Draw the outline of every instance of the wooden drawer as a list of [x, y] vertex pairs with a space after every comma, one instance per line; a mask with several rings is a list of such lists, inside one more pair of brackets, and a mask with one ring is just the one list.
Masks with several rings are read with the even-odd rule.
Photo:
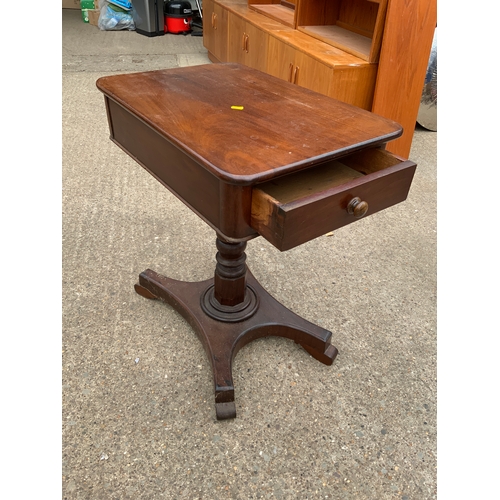
[[251, 226], [261, 235], [281, 251], [285, 251], [350, 223], [403, 201], [407, 198], [416, 167], [415, 162], [403, 160], [382, 149], [368, 149], [302, 171], [277, 178], [255, 186], [252, 193]]

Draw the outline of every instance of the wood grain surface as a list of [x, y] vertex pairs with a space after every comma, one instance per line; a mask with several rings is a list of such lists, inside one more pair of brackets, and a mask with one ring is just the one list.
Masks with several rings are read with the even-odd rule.
[[[238, 64], [213, 64], [199, 66], [102, 77], [97, 82], [97, 87], [107, 96], [128, 110], [183, 152], [219, 178], [233, 184], [249, 185], [333, 159], [369, 146], [376, 146], [401, 136], [402, 130], [399, 124], [355, 107]], [[243, 109], [231, 109], [241, 105]]]

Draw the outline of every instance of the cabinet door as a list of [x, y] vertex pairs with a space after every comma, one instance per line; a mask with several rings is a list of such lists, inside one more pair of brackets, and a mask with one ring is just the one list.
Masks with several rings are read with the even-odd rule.
[[212, 0], [205, 0], [204, 4], [203, 13], [204, 20], [203, 27], [203, 42], [210, 55], [214, 57], [220, 62], [228, 62], [227, 53], [228, 23], [228, 11]]
[[295, 54], [296, 50], [294, 48], [283, 42], [278, 40], [274, 37], [270, 35], [268, 46], [268, 63], [266, 72], [273, 76], [280, 78], [289, 82], [293, 82], [295, 66]]
[[295, 83], [301, 86], [315, 91], [325, 95], [330, 95], [330, 89], [332, 84], [333, 74], [333, 68], [326, 65], [306, 54], [297, 50], [295, 56], [295, 66], [292, 83]]
[[266, 72], [268, 55], [268, 43], [269, 35], [263, 31], [251, 24], [247, 22], [246, 27], [247, 38], [246, 39], [246, 64], [251, 67]]
[[246, 21], [242, 18], [231, 13], [228, 13], [228, 44], [227, 53], [229, 62], [234, 62], [244, 64], [245, 56], [245, 29]]
[[269, 35], [244, 19], [230, 12], [228, 15], [229, 28], [228, 33], [228, 51], [227, 56], [229, 62], [237, 62], [262, 71], [266, 71], [268, 55], [268, 41]]
[[269, 40], [269, 54], [267, 72], [272, 75], [282, 79], [309, 89], [316, 91], [325, 95], [329, 95], [331, 82], [333, 77], [333, 68], [330, 67], [320, 62], [303, 52], [294, 48], [287, 44], [271, 36]]

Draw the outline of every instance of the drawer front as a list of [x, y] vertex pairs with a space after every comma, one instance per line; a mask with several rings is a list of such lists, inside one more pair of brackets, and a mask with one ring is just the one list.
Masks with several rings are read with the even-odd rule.
[[[261, 235], [281, 251], [287, 250], [405, 200], [408, 194], [416, 167], [412, 161], [402, 161], [386, 151], [379, 149], [364, 151], [318, 167], [274, 180], [254, 187], [252, 195], [251, 226]], [[308, 184], [308, 178], [317, 176], [317, 180]]]

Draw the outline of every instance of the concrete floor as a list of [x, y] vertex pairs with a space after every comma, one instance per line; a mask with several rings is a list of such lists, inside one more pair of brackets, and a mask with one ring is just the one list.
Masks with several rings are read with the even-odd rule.
[[275, 338], [260, 339], [244, 347], [233, 363], [238, 418], [222, 422], [215, 419], [211, 370], [203, 349], [191, 327], [164, 303], [143, 299], [132, 289], [139, 273], [148, 267], [174, 278], [195, 281], [211, 277], [214, 267], [214, 232], [110, 140], [103, 98], [96, 88], [96, 79], [107, 74], [209, 63], [201, 38], [178, 35], [149, 38], [133, 32], [105, 32], [82, 22], [78, 11], [63, 10], [63, 451], [63, 499], [321, 499], [425, 500], [436, 498], [436, 134], [417, 128], [410, 157], [419, 164], [407, 201], [282, 254], [261, 238], [248, 242], [248, 265], [266, 289], [293, 311], [333, 332], [332, 342], [341, 352], [331, 367], [320, 364], [290, 340]]

